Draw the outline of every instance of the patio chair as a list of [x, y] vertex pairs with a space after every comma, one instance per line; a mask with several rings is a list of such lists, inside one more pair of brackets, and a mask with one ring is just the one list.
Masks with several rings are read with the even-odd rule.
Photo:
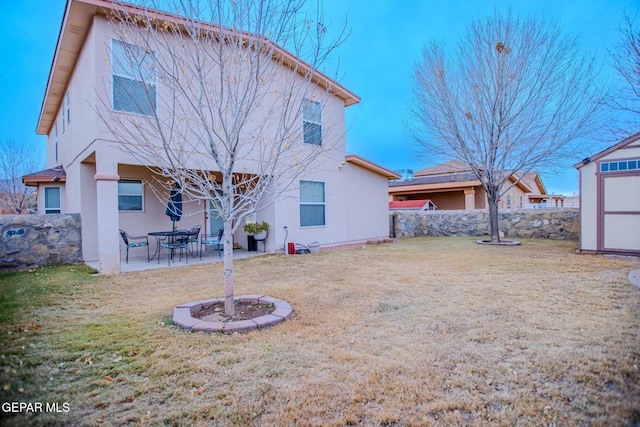
[[121, 229], [120, 228], [119, 232], [125, 244], [126, 248], [126, 262], [128, 265], [128, 256], [130, 248], [145, 247], [145, 245], [147, 249], [147, 253], [148, 263], [150, 260], [149, 249], [148, 236], [134, 236], [130, 235]]
[[178, 231], [174, 233], [168, 233], [166, 238], [158, 241], [159, 245], [158, 252], [158, 265], [160, 261], [160, 253], [163, 248], [167, 249], [168, 257], [168, 264], [169, 266], [176, 250], [179, 250], [180, 256], [180, 261], [182, 258], [182, 251], [184, 248], [185, 252], [186, 264], [188, 264], [188, 248], [187, 244], [186, 239], [181, 239], [183, 233], [189, 233], [186, 231]]
[[196, 253], [192, 248], [194, 244], [196, 245], [198, 244], [201, 227], [199, 224], [187, 232], [188, 234], [187, 236], [179, 238], [179, 240], [187, 244], [188, 250], [195, 259]]
[[205, 251], [207, 246], [212, 245], [217, 245], [218, 253], [220, 259], [221, 257], [221, 252], [224, 246], [222, 239], [223, 238], [224, 228], [222, 228], [215, 234], [204, 234], [201, 236], [200, 251], [200, 259], [202, 259], [202, 247], [205, 246]]

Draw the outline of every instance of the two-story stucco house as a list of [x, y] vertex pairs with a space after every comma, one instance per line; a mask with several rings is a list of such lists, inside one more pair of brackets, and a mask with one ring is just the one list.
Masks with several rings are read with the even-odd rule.
[[[45, 214], [80, 213], [82, 224], [82, 251], [85, 262], [97, 263], [101, 273], [119, 272], [121, 260], [119, 228], [138, 235], [170, 228], [172, 223], [165, 214], [167, 189], [155, 187], [154, 164], [145, 164], [129, 153], [120, 149], [103, 116], [97, 112], [105, 106], [122, 114], [132, 114], [117, 96], [122, 71], [115, 68], [111, 57], [117, 46], [115, 31], [108, 18], [114, 6], [112, 2], [103, 0], [68, 0], [36, 131], [47, 136], [47, 170], [23, 177], [24, 182], [38, 187], [38, 211]], [[344, 109], [359, 102], [359, 98], [350, 91], [317, 72], [312, 83], [330, 93], [320, 112], [314, 112], [314, 125], [331, 128], [338, 137], [332, 144], [334, 149], [323, 157], [321, 167], [309, 168], [283, 196], [257, 212], [257, 220], [269, 222], [270, 227], [265, 247], [267, 251], [274, 252], [283, 247], [285, 228], [290, 240], [301, 242], [319, 241], [323, 246], [349, 244], [388, 236], [388, 220], [387, 193], [389, 179], [398, 179], [399, 175], [357, 156], [346, 154]], [[202, 202], [185, 200], [179, 228], [201, 225], [205, 234], [217, 231], [221, 226], [218, 215]], [[158, 99], [165, 94], [162, 79], [153, 81]], [[241, 228], [234, 236], [234, 241], [247, 242]], [[210, 172], [217, 173], [212, 163]]]

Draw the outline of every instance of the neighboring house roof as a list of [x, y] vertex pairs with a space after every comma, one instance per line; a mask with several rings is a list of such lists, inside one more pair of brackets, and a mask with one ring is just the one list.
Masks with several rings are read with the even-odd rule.
[[40, 183], [47, 182], [66, 182], [66, 172], [62, 166], [56, 166], [56, 167], [40, 171], [25, 175], [22, 177], [22, 181], [25, 185], [30, 186], [36, 186]]
[[427, 199], [425, 200], [413, 200], [397, 201], [393, 201], [389, 202], [389, 210], [428, 210], [430, 206], [437, 207], [431, 200]]
[[466, 185], [480, 185], [480, 182], [472, 172], [468, 172], [464, 173], [460, 173], [440, 175], [434, 175], [418, 177], [410, 180], [389, 182], [390, 187], [416, 186], [421, 185], [440, 184], [457, 183], [455, 184], [463, 183]]
[[354, 154], [350, 154], [345, 157], [346, 162], [355, 164], [359, 166], [384, 176], [389, 180], [401, 178], [401, 175], [395, 172], [378, 165], [363, 158]]
[[463, 161], [459, 160], [453, 160], [448, 162], [423, 169], [414, 172], [414, 177], [455, 173], [466, 172], [471, 172], [471, 169], [468, 164]]
[[589, 163], [597, 160], [602, 157], [623, 147], [639, 139], [640, 139], [640, 133], [637, 133], [602, 151], [584, 159], [580, 162], [574, 165], [574, 168], [579, 169]]
[[[481, 184], [469, 166], [465, 162], [458, 160], [454, 160], [438, 165], [420, 170], [414, 173], [414, 179], [405, 181], [390, 183], [390, 187], [397, 187], [413, 185], [420, 186], [449, 183], [463, 183], [467, 186], [471, 185], [476, 186]], [[511, 173], [508, 179], [512, 182], [521, 179], [515, 184], [527, 193], [537, 191], [541, 194], [546, 194], [546, 190], [537, 172], [531, 171], [523, 175], [516, 173]]]
[[[68, 0], [50, 71], [44, 98], [37, 126], [37, 134], [48, 134], [55, 121], [57, 113], [65, 95], [67, 86], [83, 46], [87, 34], [91, 26], [94, 14], [108, 15], [115, 10], [114, 4], [134, 15], [140, 15], [148, 11], [158, 20], [180, 23], [185, 22], [186, 18], [168, 13], [108, 0]], [[339, 84], [300, 60], [284, 49], [268, 41], [274, 48], [273, 59], [281, 61], [286, 66], [296, 64], [301, 75], [311, 72], [313, 73], [312, 81], [344, 100], [345, 107], [360, 102], [360, 98]], [[213, 29], [221, 27], [212, 24], [203, 24]], [[246, 33], [248, 38], [253, 35]]]

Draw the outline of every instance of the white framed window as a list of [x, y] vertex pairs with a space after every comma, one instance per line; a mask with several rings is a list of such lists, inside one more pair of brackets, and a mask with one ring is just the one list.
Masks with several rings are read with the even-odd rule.
[[118, 183], [118, 210], [130, 212], [133, 211], [143, 211], [144, 201], [144, 197], [143, 184], [142, 180], [120, 180]]
[[142, 48], [116, 40], [112, 40], [112, 74], [113, 110], [148, 115], [152, 115], [156, 109], [156, 63], [155, 52], [146, 50]]
[[303, 99], [303, 123], [304, 143], [308, 144], [322, 146], [322, 107], [319, 102], [307, 99]]
[[300, 181], [300, 227], [322, 226], [326, 226], [326, 207], [325, 186], [325, 182], [309, 181]]
[[61, 213], [61, 200], [60, 187], [44, 187], [44, 208], [45, 214], [57, 214]]
[[634, 170], [640, 170], [640, 158], [637, 159], [608, 162], [604, 162], [600, 164], [600, 172], [612, 172]]

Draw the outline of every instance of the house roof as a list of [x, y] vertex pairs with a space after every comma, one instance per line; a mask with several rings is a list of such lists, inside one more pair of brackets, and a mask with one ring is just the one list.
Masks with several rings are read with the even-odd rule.
[[474, 182], [474, 185], [480, 185], [480, 182], [472, 172], [467, 172], [465, 173], [461, 173], [438, 175], [424, 176], [408, 180], [390, 182], [388, 186], [393, 187], [411, 186], [425, 184], [455, 183], [463, 183]]
[[408, 209], [419, 210], [423, 208], [430, 203], [434, 203], [430, 200], [427, 199], [423, 200], [413, 200], [397, 201], [393, 201], [389, 202], [389, 209]]
[[[137, 16], [148, 12], [157, 20], [173, 22], [180, 24], [187, 21], [184, 17], [168, 13], [110, 0], [68, 0], [65, 11], [50, 71], [36, 130], [38, 134], [48, 134], [55, 121], [59, 109], [67, 90], [67, 86], [74, 69], [95, 15], [106, 15], [114, 11], [114, 4]], [[297, 64], [300, 75], [313, 71], [312, 81], [339, 97], [344, 101], [345, 106], [356, 104], [360, 102], [360, 98], [322, 73], [303, 62], [281, 47], [269, 41], [274, 48], [273, 59], [280, 61], [286, 66]], [[220, 28], [212, 24], [205, 24], [212, 28]], [[253, 35], [246, 33], [248, 38]]]
[[36, 172], [22, 176], [22, 181], [25, 185], [30, 186], [36, 186], [40, 183], [47, 182], [66, 182], [66, 172], [62, 166], [56, 166], [56, 167]]
[[396, 172], [390, 170], [378, 165], [363, 158], [354, 154], [350, 154], [345, 157], [346, 162], [355, 164], [359, 166], [384, 176], [388, 179], [400, 179], [401, 175]]
[[466, 172], [472, 171], [468, 164], [463, 161], [459, 160], [453, 160], [448, 162], [423, 169], [414, 172], [414, 177], [455, 173]]
[[[391, 182], [389, 184], [390, 192], [395, 193], [436, 190], [452, 189], [456, 188], [481, 185], [481, 183], [465, 162], [458, 160], [454, 160], [445, 163], [421, 170], [415, 173], [413, 179]], [[515, 185], [519, 187], [526, 193], [540, 192], [538, 194], [546, 194], [546, 190], [539, 175], [536, 171], [531, 171], [523, 175], [518, 173], [506, 172], [510, 174], [509, 179], [512, 183], [521, 178]]]
[[584, 159], [580, 162], [574, 165], [574, 168], [579, 169], [589, 163], [595, 161], [604, 156], [636, 141], [640, 139], [640, 133], [637, 133], [602, 151]]

